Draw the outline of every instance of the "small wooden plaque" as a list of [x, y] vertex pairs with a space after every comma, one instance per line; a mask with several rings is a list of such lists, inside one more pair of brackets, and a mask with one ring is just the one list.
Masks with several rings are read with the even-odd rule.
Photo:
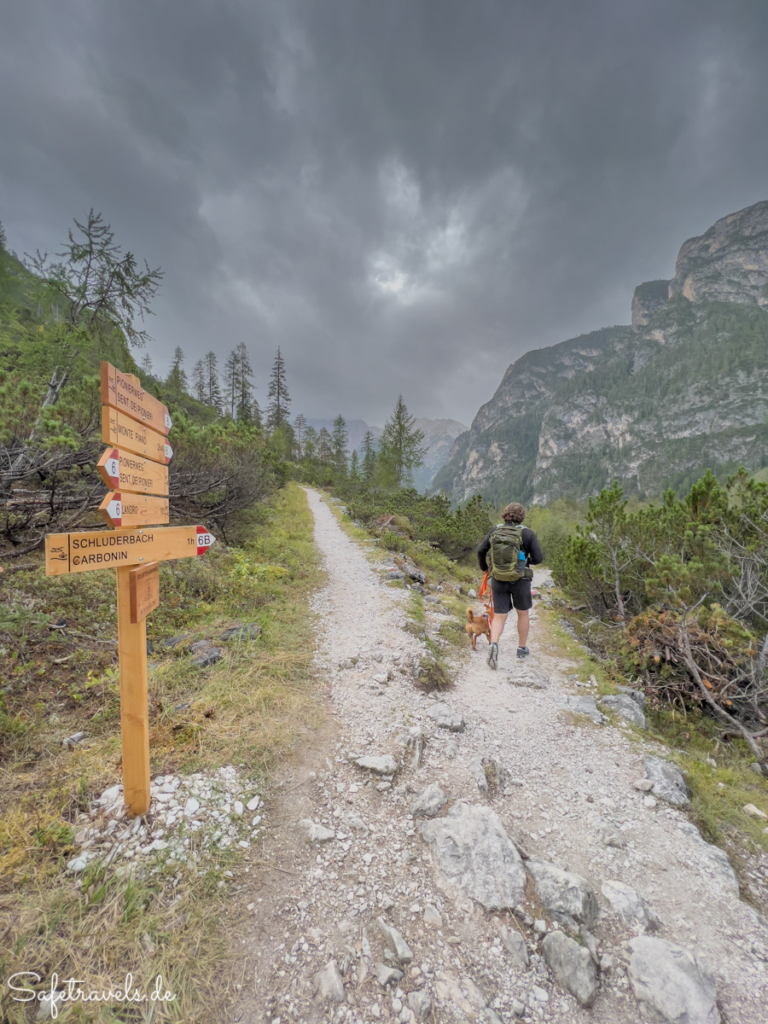
[[130, 601], [130, 622], [136, 624], [144, 620], [160, 604], [159, 583], [159, 563], [155, 562], [129, 571]]

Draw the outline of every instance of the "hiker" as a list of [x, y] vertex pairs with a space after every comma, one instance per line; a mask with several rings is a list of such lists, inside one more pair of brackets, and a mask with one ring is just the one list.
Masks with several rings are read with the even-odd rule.
[[527, 644], [530, 623], [529, 611], [532, 606], [531, 585], [533, 572], [530, 566], [540, 564], [544, 558], [537, 538], [533, 531], [522, 525], [525, 515], [525, 508], [520, 503], [511, 503], [505, 507], [502, 513], [503, 522], [492, 529], [479, 546], [477, 553], [481, 570], [489, 573], [493, 599], [493, 618], [491, 624], [490, 646], [487, 663], [494, 671], [498, 664], [498, 644], [506, 623], [507, 616], [513, 605], [517, 613], [518, 637], [517, 659], [522, 659], [531, 654]]

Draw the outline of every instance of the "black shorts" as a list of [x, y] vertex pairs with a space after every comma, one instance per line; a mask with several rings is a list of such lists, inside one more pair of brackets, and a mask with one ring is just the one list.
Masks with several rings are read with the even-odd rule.
[[490, 579], [493, 597], [493, 608], [495, 613], [502, 614], [509, 613], [513, 605], [516, 610], [530, 610], [533, 603], [531, 593], [531, 580], [523, 579], [513, 582], [498, 581], [492, 578]]

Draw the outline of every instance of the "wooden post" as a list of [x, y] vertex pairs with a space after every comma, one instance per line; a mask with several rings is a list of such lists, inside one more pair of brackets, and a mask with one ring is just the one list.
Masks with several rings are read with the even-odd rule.
[[124, 800], [133, 815], [145, 815], [150, 805], [150, 781], [146, 615], [159, 606], [159, 561], [204, 555], [215, 539], [203, 525], [154, 529], [169, 521], [167, 465], [174, 454], [166, 438], [173, 424], [166, 406], [143, 390], [139, 379], [103, 362], [101, 366], [102, 438], [109, 446], [97, 464], [105, 484], [113, 489], [102, 502], [99, 512], [114, 529], [45, 536], [46, 576], [116, 568]]
[[124, 799], [132, 815], [143, 815], [148, 811], [150, 803], [150, 778], [146, 628], [146, 618], [137, 623], [131, 622], [130, 581], [131, 566], [117, 567], [117, 600], [121, 711], [122, 757]]

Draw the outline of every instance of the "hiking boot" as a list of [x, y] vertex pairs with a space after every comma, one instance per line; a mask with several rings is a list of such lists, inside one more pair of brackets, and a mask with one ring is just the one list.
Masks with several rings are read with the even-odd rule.
[[492, 670], [496, 670], [498, 663], [498, 643], [493, 642], [490, 647], [487, 659], [487, 663]]
[[517, 652], [517, 658], [522, 660], [530, 655], [530, 651], [528, 647], [518, 647]]

